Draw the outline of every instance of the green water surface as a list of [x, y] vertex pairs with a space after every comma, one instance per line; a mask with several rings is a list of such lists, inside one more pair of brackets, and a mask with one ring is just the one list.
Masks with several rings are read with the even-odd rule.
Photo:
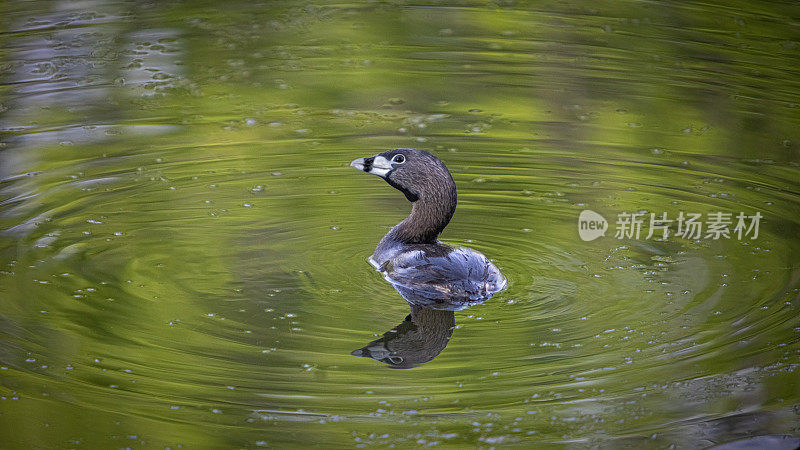
[[[796, 2], [514, 1], [227, 2], [65, 1], [1, 2], [0, 8], [0, 448], [174, 448], [504, 446], [588, 448], [701, 448], [754, 435], [800, 433], [800, 8]], [[485, 303], [457, 313], [450, 343], [435, 360], [404, 371], [349, 354], [403, 321], [410, 307], [366, 261], [383, 234], [409, 212], [407, 199], [382, 181], [347, 167], [351, 160], [399, 146], [433, 151], [449, 166], [459, 190], [459, 207], [442, 240], [473, 248], [489, 256], [509, 280], [509, 288]], [[758, 236], [704, 237], [614, 237], [618, 215], [623, 212], [677, 216], [681, 213], [761, 215]], [[608, 219], [606, 236], [587, 242], [578, 236], [578, 215], [587, 208]]]

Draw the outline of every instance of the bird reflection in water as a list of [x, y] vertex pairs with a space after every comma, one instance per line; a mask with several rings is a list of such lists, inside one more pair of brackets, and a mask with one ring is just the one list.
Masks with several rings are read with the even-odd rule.
[[506, 279], [489, 259], [479, 252], [465, 247], [452, 247], [439, 241], [438, 236], [450, 221], [456, 208], [457, 200], [456, 186], [450, 173], [442, 161], [430, 153], [413, 149], [394, 149], [371, 157], [355, 159], [350, 166], [381, 178], [393, 187], [401, 191], [412, 204], [411, 214], [394, 227], [380, 241], [370, 259], [371, 263], [411, 306], [411, 312], [405, 320], [378, 339], [351, 353], [355, 356], [368, 357], [385, 363], [395, 368], [409, 368], [432, 360], [445, 348], [452, 334], [455, 323], [454, 312], [484, 301], [506, 288]]
[[411, 368], [423, 363], [429, 362], [441, 353], [447, 345], [452, 335], [455, 324], [454, 312], [447, 310], [437, 310], [411, 304], [411, 312], [401, 323], [385, 333], [382, 337], [351, 353], [352, 356], [368, 357], [387, 364], [394, 368]]

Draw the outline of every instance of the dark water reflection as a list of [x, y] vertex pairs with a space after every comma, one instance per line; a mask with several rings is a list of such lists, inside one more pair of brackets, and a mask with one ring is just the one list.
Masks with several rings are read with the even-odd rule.
[[432, 360], [444, 350], [452, 336], [455, 325], [455, 313], [450, 310], [440, 310], [411, 305], [411, 312], [400, 324], [383, 334], [381, 338], [373, 341], [361, 348], [353, 351], [350, 355], [371, 358], [389, 365], [393, 368], [407, 369]]

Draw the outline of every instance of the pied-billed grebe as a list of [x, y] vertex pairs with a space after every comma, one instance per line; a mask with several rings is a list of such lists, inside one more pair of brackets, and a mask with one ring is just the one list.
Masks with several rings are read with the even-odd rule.
[[450, 221], [456, 209], [457, 195], [455, 183], [444, 163], [430, 153], [414, 149], [401, 148], [352, 161], [351, 166], [384, 179], [393, 187], [401, 191], [412, 204], [412, 210], [408, 217], [392, 228], [379, 242], [370, 261], [399, 292], [411, 303], [438, 309], [461, 309], [486, 300], [506, 287], [506, 280], [492, 262], [479, 252], [463, 247], [453, 248], [438, 241], [438, 236]]

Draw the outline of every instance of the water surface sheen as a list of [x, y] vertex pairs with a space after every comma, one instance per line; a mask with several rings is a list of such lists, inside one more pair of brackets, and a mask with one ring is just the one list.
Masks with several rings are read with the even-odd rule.
[[[107, 2], [93, 1], [4, 2], [0, 7], [0, 348], [0, 434], [8, 447], [203, 447], [532, 445], [699, 448], [755, 434], [800, 434], [800, 297], [800, 176], [800, 49], [797, 2], [574, 2], [460, 1], [433, 8], [418, 2], [343, 3], [269, 2]], [[383, 181], [348, 168], [349, 161], [400, 146], [431, 150], [450, 167], [459, 190], [459, 208], [441, 238], [450, 245], [470, 247], [490, 257], [508, 280], [508, 289], [482, 304], [454, 313], [455, 328], [441, 355], [412, 369], [400, 370], [350, 353], [403, 322], [411, 308], [366, 260], [380, 238], [410, 210], [407, 200]], [[759, 235], [740, 239], [614, 238], [618, 213], [760, 213]], [[607, 235], [587, 243], [578, 237], [577, 218], [587, 208], [610, 220]]]

